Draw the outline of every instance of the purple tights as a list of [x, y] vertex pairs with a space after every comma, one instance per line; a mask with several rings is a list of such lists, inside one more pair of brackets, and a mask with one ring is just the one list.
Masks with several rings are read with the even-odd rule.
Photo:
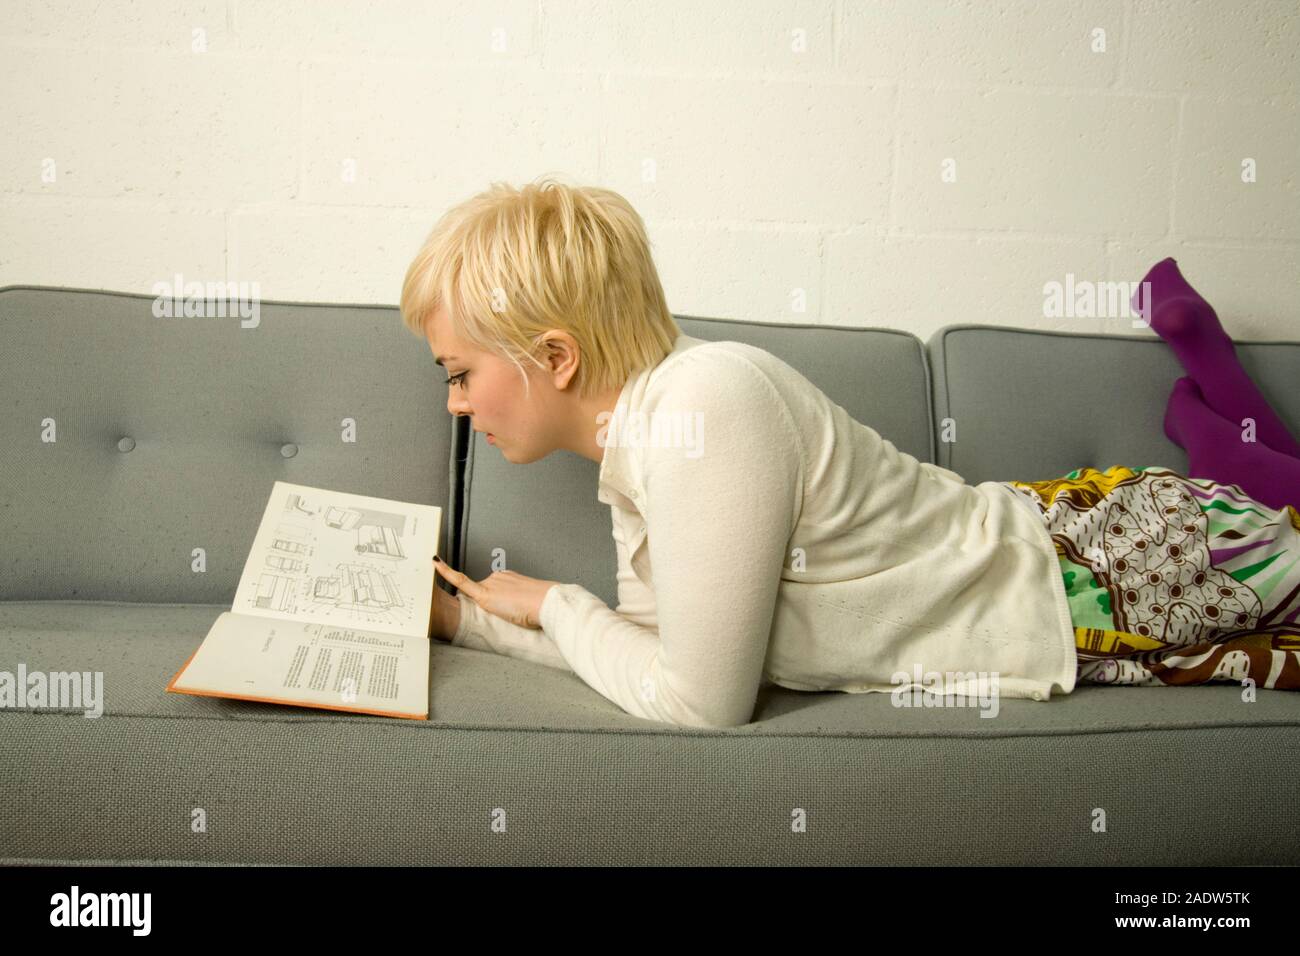
[[[1166, 435], [1188, 453], [1188, 477], [1205, 478], [1223, 484], [1238, 484], [1249, 496], [1276, 510], [1292, 504], [1300, 509], [1300, 446], [1239, 363], [1231, 337], [1224, 331], [1214, 310], [1185, 280], [1172, 257], [1154, 264], [1142, 282], [1150, 282], [1149, 311], [1143, 307], [1141, 285], [1132, 305], [1147, 318], [1154, 331], [1169, 344], [1188, 375], [1177, 380], [1170, 395], [1163, 424]], [[1253, 419], [1253, 442], [1248, 427]]]

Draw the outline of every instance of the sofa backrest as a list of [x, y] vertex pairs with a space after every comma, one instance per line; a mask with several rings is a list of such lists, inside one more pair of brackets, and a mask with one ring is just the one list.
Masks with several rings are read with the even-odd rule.
[[[0, 417], [0, 504], [4, 536], [0, 556], [0, 600], [73, 600], [229, 604], [275, 479], [444, 507], [440, 552], [478, 581], [502, 566], [532, 576], [579, 582], [615, 607], [617, 594], [609, 509], [596, 498], [599, 464], [563, 451], [525, 467], [511, 464], [447, 409], [447, 387], [426, 346], [403, 327], [395, 307], [262, 301], [258, 326], [244, 329], [238, 316], [156, 318], [153, 295], [14, 285], [0, 290], [0, 377], [6, 413]], [[698, 338], [744, 342], [766, 349], [794, 366], [850, 413], [909, 454], [954, 470], [969, 481], [1054, 478], [1082, 466], [1162, 464], [1182, 472], [1187, 455], [1163, 435], [1162, 422], [1170, 387], [1183, 371], [1166, 345], [1154, 336], [1096, 335], [968, 325], [947, 325], [925, 343], [902, 330], [751, 322], [679, 316], [682, 331]], [[1300, 422], [1300, 344], [1295, 341], [1237, 343], [1240, 361], [1289, 425]], [[202, 549], [206, 571], [194, 570], [196, 549]]]
[[[945, 326], [934, 333], [927, 346], [933, 381], [937, 462], [973, 483], [991, 479], [1034, 481], [1060, 477], [1079, 467], [1103, 469], [1112, 465], [1161, 465], [1184, 474], [1188, 464], [1186, 453], [1164, 435], [1163, 420], [1173, 383], [1185, 373], [1169, 346], [1153, 334], [1086, 334], [966, 324]], [[1276, 411], [1294, 429], [1300, 418], [1300, 342], [1237, 343], [1239, 360]]]
[[[239, 317], [155, 317], [153, 295], [15, 286], [0, 289], [0, 438], [0, 512], [3, 516], [3, 544], [0, 548], [0, 600], [92, 600], [229, 604], [275, 479], [439, 506], [445, 510], [440, 554], [451, 550], [452, 421], [446, 410], [447, 387], [426, 345], [406, 331], [394, 307], [262, 302], [257, 326], [244, 328]], [[194, 571], [195, 549], [202, 549], [206, 570]], [[345, 441], [348, 421], [355, 423], [355, 441]]]
[[[617, 605], [616, 559], [609, 506], [597, 500], [598, 463], [564, 450], [524, 466], [510, 463], [477, 432], [471, 436], [464, 474], [464, 507], [461, 517], [459, 566], [477, 581], [497, 570], [510, 569], [528, 576], [579, 583], [613, 607]], [[933, 460], [929, 383], [923, 342], [909, 333], [886, 329], [774, 324], [678, 316], [677, 322], [685, 334], [702, 339], [738, 341], [766, 349], [797, 369], [858, 420], [869, 425], [904, 451], [926, 461]]]

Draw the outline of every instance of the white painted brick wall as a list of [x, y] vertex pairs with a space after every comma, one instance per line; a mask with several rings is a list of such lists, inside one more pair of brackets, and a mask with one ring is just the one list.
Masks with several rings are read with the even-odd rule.
[[[645, 217], [672, 309], [680, 314], [905, 328], [925, 337], [944, 324], [966, 322], [1143, 334], [1125, 317], [1045, 317], [1042, 286], [1049, 281], [1136, 281], [1155, 260], [1172, 254], [1239, 339], [1300, 339], [1300, 0], [660, 0], [650, 3], [544, 0], [344, 2], [340, 0], [2, 0], [0, 17], [0, 284], [50, 284], [144, 292], [173, 277], [258, 281], [264, 299], [396, 303], [405, 267], [441, 211], [497, 179], [523, 183], [547, 171], [622, 191]], [[1241, 182], [1246, 158], [1256, 163], [1257, 182]]]

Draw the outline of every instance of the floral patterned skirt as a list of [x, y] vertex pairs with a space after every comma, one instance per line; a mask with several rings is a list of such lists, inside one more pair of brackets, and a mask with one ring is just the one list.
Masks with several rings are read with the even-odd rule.
[[1059, 479], [1034, 482], [1003, 482], [1036, 506], [1054, 540], [1075, 627], [1078, 661], [1077, 682], [1131, 685], [1180, 685], [1251, 680], [1259, 688], [1300, 691], [1300, 514], [1293, 506], [1278, 511], [1250, 498], [1239, 486], [1186, 477], [1160, 466], [1080, 468]]

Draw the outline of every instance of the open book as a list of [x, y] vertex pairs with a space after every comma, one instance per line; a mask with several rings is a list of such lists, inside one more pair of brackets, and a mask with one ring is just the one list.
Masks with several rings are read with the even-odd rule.
[[167, 685], [167, 691], [428, 720], [429, 632], [435, 587], [433, 562], [441, 529], [442, 510], [436, 506], [399, 502], [276, 481], [241, 576], [231, 611], [221, 613], [198, 648]]

